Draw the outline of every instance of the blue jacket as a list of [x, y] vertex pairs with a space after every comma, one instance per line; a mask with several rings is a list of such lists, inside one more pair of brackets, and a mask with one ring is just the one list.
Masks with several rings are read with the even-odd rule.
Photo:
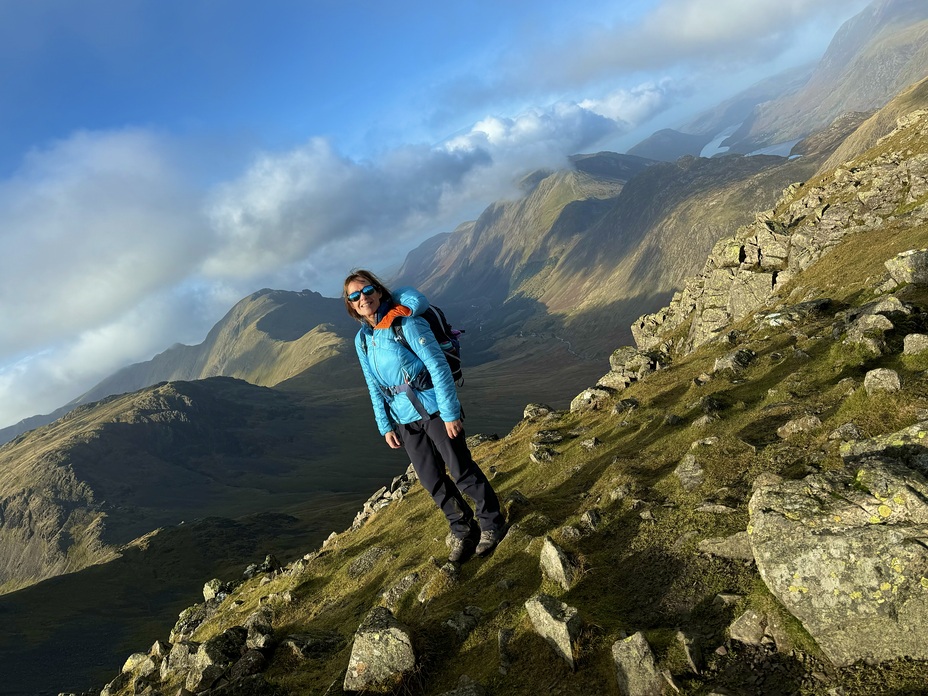
[[[394, 320], [402, 322], [403, 334], [410, 349], [399, 343], [392, 328], [376, 329], [365, 323], [356, 336], [355, 345], [361, 367], [369, 390], [377, 425], [381, 436], [396, 429], [397, 425], [419, 421], [422, 417], [406, 393], [389, 393], [392, 388], [412, 381], [427, 369], [434, 387], [414, 393], [428, 414], [438, 413], [445, 423], [460, 419], [461, 409], [450, 367], [427, 321], [418, 316], [429, 306], [426, 298], [413, 288], [400, 288], [393, 292], [394, 304], [408, 307], [414, 315]], [[385, 307], [381, 306], [378, 317], [382, 316]]]

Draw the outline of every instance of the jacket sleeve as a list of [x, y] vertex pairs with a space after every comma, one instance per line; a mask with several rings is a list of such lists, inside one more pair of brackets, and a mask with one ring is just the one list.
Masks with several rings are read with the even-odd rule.
[[364, 349], [364, 336], [363, 330], [358, 332], [355, 339], [355, 346], [359, 361], [369, 392], [377, 426], [381, 435], [385, 435], [396, 428], [388, 415], [385, 399], [380, 389], [379, 383], [374, 377], [371, 371], [367, 353]]
[[431, 376], [440, 416], [444, 422], [459, 420], [461, 416], [461, 406], [457, 395], [453, 377], [447, 361], [427, 321], [416, 317], [402, 318], [404, 336], [410, 348], [423, 363]]
[[393, 291], [392, 295], [395, 304], [402, 305], [408, 308], [412, 311], [413, 316], [420, 316], [430, 306], [428, 301], [424, 295], [414, 288], [410, 287], [401, 287]]

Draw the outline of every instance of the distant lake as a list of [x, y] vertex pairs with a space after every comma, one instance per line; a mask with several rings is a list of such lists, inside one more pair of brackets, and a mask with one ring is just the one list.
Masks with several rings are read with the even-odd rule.
[[[741, 125], [740, 123], [727, 128], [720, 133], [709, 143], [704, 147], [700, 153], [700, 157], [710, 158], [716, 155], [727, 153], [729, 148], [721, 145], [722, 142], [736, 132]], [[748, 153], [746, 156], [761, 155], [772, 155], [788, 157], [792, 148], [800, 139], [780, 143]]]

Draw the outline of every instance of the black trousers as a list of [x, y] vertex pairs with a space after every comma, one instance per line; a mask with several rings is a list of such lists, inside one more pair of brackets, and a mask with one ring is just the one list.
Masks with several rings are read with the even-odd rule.
[[500, 530], [505, 523], [497, 496], [485, 475], [473, 459], [465, 441], [465, 436], [463, 432], [453, 439], [448, 437], [444, 423], [437, 415], [427, 420], [401, 425], [403, 444], [421, 484], [431, 496], [448, 521], [452, 534], [459, 538], [469, 536], [475, 512], [465, 500], [462, 494], [466, 495], [474, 501], [477, 519], [482, 530]]

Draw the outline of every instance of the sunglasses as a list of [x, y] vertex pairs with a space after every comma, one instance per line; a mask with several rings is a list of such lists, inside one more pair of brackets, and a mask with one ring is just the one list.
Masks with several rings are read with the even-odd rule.
[[359, 291], [355, 291], [351, 293], [346, 296], [349, 301], [353, 303], [357, 302], [361, 297], [362, 294], [369, 297], [376, 291], [376, 287], [373, 285], [367, 285]]

